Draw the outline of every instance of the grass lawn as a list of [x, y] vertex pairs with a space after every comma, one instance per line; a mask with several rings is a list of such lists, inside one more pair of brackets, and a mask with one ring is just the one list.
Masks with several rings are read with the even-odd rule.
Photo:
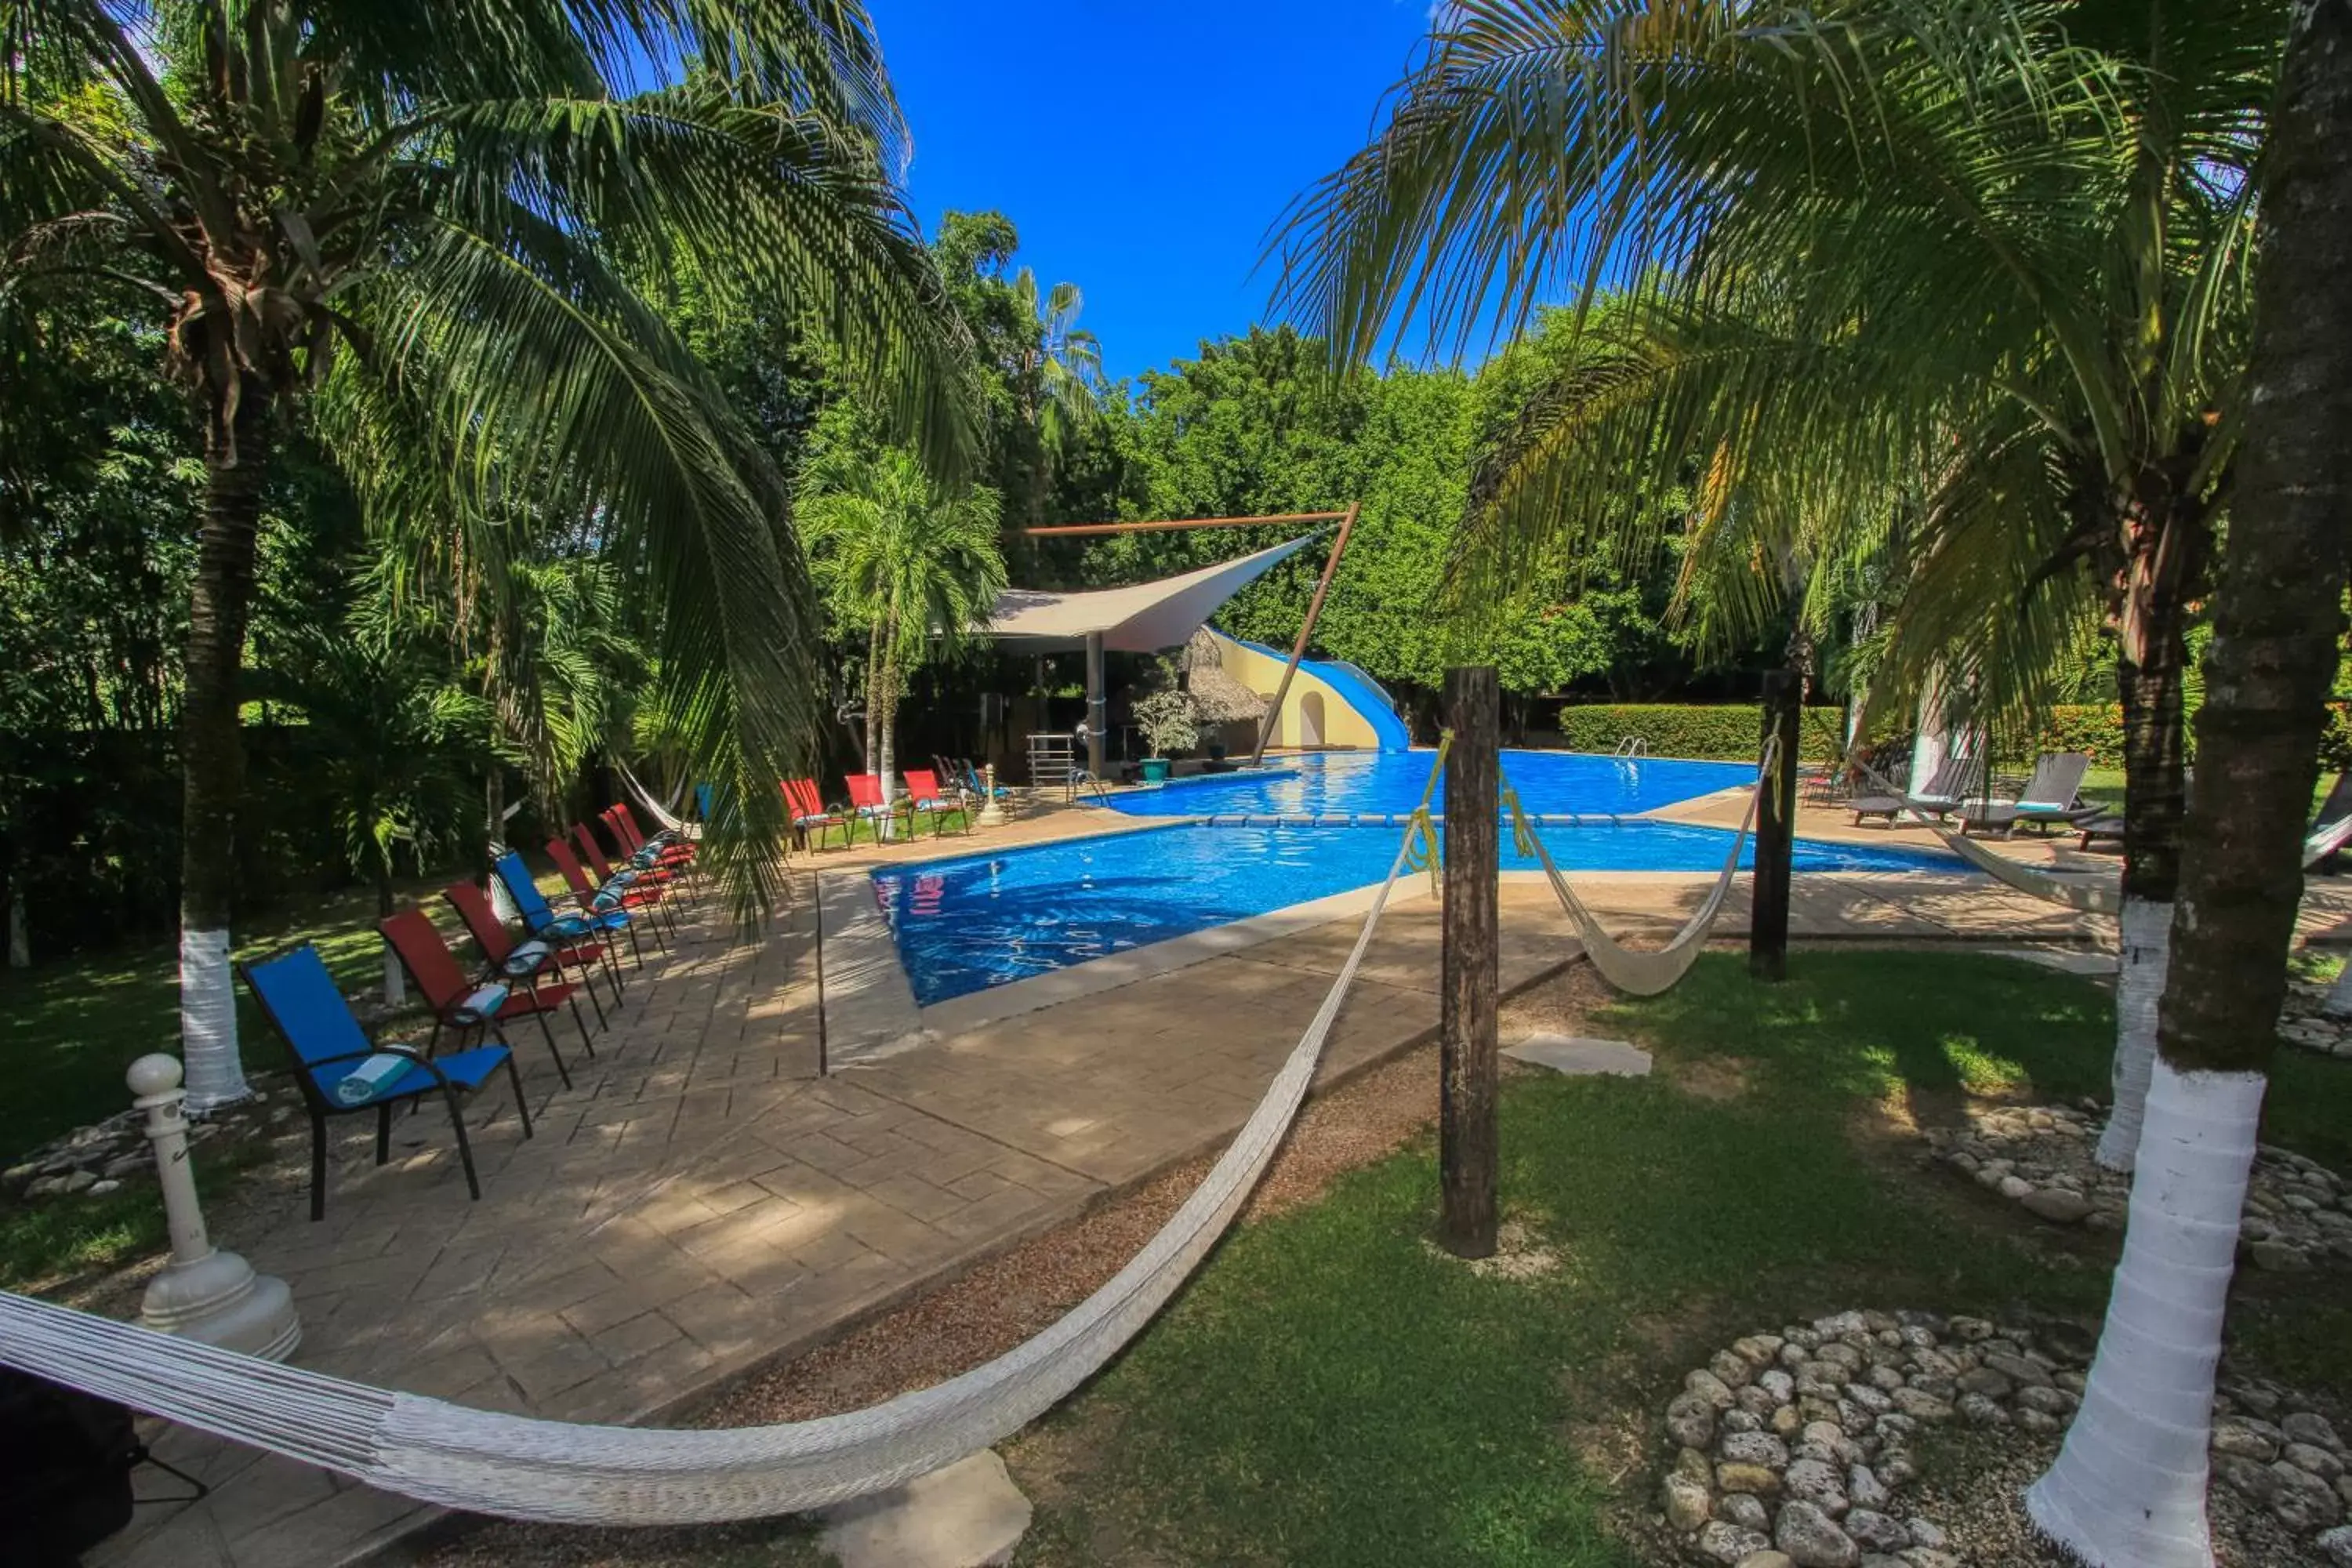
[[[1903, 1121], [1952, 1119], [1963, 1096], [2074, 1096], [2105, 1087], [2111, 1006], [2097, 985], [2011, 961], [1963, 952], [1806, 952], [1783, 986], [1757, 988], [1737, 958], [1710, 953], [1684, 985], [1660, 1000], [1608, 1006], [1594, 1022], [1651, 1045], [1661, 1070], [1646, 1080], [1517, 1077], [1502, 1100], [1506, 1212], [1534, 1225], [1565, 1259], [1557, 1274], [1526, 1280], [1480, 1279], [1426, 1248], [1436, 1185], [1429, 1141], [1347, 1177], [1321, 1203], [1241, 1229], [1175, 1306], [1104, 1377], [1006, 1450], [1016, 1479], [1039, 1504], [1024, 1563], [1633, 1564], [1635, 1550], [1604, 1527], [1612, 1508], [1646, 1508], [1659, 1456], [1648, 1426], [1686, 1368], [1738, 1333], [1851, 1306], [1996, 1312], [2011, 1302], [2095, 1316], [2104, 1302], [2112, 1255], [2098, 1239], [2040, 1227], [1944, 1173], [1918, 1169]], [[2247, 1279], [2233, 1314], [2233, 1343], [2274, 1373], [2352, 1392], [2352, 1319], [2331, 1275]], [[2352, 1067], [2283, 1050], [2268, 1136], [2339, 1165], [2352, 1163]]]

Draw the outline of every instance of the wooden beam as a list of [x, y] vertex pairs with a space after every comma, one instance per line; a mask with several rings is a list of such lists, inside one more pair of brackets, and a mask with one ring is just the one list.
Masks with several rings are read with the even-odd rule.
[[1270, 734], [1280, 722], [1282, 708], [1313, 631], [1337, 569], [1348, 545], [1361, 503], [1353, 501], [1341, 516], [1341, 524], [1282, 677], [1260, 727], [1251, 766], [1261, 765]]
[[1441, 1217], [1436, 1240], [1458, 1258], [1491, 1257], [1496, 1244], [1498, 1168], [1497, 1088], [1498, 1060], [1499, 682], [1494, 666], [1448, 668], [1444, 682], [1445, 721], [1453, 735], [1446, 756], [1441, 942]]
[[1034, 527], [1022, 531], [1028, 537], [1078, 536], [1329, 521], [1351, 518], [1353, 507], [1345, 511], [1324, 511], [1249, 517], [1219, 518]]

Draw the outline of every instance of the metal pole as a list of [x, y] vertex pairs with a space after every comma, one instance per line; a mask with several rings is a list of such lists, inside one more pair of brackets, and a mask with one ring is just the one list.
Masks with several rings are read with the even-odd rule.
[[1757, 819], [1750, 929], [1750, 972], [1756, 978], [1774, 983], [1785, 978], [1793, 856], [1793, 823], [1799, 740], [1801, 683], [1795, 671], [1782, 669], [1765, 673], [1763, 694], [1763, 733], [1768, 742], [1777, 737], [1778, 749], [1764, 786]]
[[1445, 769], [1441, 965], [1441, 1215], [1438, 1242], [1455, 1256], [1479, 1259], [1496, 1251], [1498, 1171], [1497, 1099], [1498, 1050], [1499, 683], [1495, 667], [1449, 668], [1444, 679], [1446, 721], [1453, 736]]
[[1104, 663], [1105, 651], [1102, 632], [1096, 631], [1086, 634], [1087, 710], [1088, 771], [1097, 779], [1102, 778], [1105, 763], [1105, 732], [1107, 721]]
[[829, 1076], [829, 1042], [826, 1023], [823, 951], [824, 931], [820, 874], [813, 868], [810, 873], [813, 909], [815, 927], [815, 970], [818, 1073], [821, 1079]]
[[1360, 509], [1360, 501], [1351, 502], [1341, 519], [1340, 526], [1283, 675], [1261, 724], [1251, 766], [1261, 765], [1269, 736], [1281, 719], [1282, 707], [1307, 647], [1338, 567], [1347, 547]]

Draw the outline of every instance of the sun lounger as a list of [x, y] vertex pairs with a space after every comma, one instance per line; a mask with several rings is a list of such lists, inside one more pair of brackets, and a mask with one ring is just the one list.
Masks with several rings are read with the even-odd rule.
[[1978, 797], [1962, 800], [1958, 809], [1964, 830], [2000, 828], [2011, 837], [2020, 826], [2033, 826], [2044, 833], [2052, 825], [2066, 826], [2101, 813], [2099, 808], [2080, 805], [2079, 790], [2091, 761], [2086, 752], [2058, 752], [2040, 756], [2029, 782], [2008, 802]]
[[1932, 774], [1926, 787], [1916, 795], [1874, 795], [1856, 797], [1846, 804], [1857, 826], [1865, 817], [1881, 816], [1895, 826], [1905, 812], [1939, 818], [1958, 811], [1962, 804], [1962, 793], [1979, 773], [1977, 758], [1962, 754], [1948, 758]]

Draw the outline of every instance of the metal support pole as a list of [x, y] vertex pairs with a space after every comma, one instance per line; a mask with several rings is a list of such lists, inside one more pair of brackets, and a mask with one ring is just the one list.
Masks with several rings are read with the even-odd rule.
[[1107, 702], [1105, 685], [1103, 633], [1097, 631], [1087, 633], [1086, 640], [1087, 712], [1088, 771], [1098, 780], [1104, 775], [1107, 719]]
[[1783, 669], [1766, 672], [1763, 689], [1763, 733], [1768, 742], [1777, 737], [1778, 750], [1764, 787], [1757, 818], [1750, 928], [1750, 972], [1754, 977], [1773, 983], [1785, 978], [1793, 856], [1793, 828], [1800, 729], [1801, 687], [1797, 672]]
[[1499, 684], [1493, 666], [1450, 668], [1444, 679], [1447, 724], [1454, 735], [1445, 768], [1441, 963], [1441, 1218], [1437, 1241], [1454, 1255], [1474, 1259], [1491, 1256], [1496, 1248], [1498, 1172], [1497, 1096], [1498, 1049]]
[[138, 1058], [125, 1076], [134, 1097], [134, 1108], [146, 1113], [146, 1133], [154, 1149], [173, 1258], [146, 1287], [141, 1321], [148, 1328], [274, 1361], [286, 1359], [300, 1342], [300, 1324], [284, 1280], [257, 1274], [240, 1255], [214, 1247], [200, 1209], [189, 1154], [182, 1063], [173, 1056], [158, 1053]]
[[1343, 515], [1330, 552], [1315, 590], [1295, 645], [1260, 727], [1251, 763], [1253, 768], [1261, 764], [1271, 733], [1280, 724], [1283, 705], [1315, 628], [1329, 588], [1350, 538], [1362, 503], [1352, 501]]

